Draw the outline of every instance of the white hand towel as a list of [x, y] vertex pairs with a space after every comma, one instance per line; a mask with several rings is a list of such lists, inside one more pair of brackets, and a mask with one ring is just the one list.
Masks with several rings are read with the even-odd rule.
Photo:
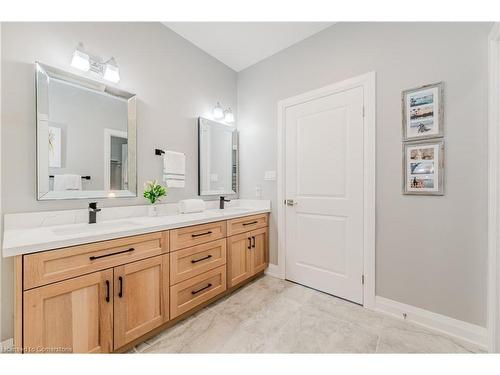
[[77, 190], [82, 190], [82, 179], [80, 175], [66, 174], [54, 175], [54, 186], [53, 191]]
[[169, 179], [166, 175], [165, 177], [164, 175], [163, 180], [169, 188], [184, 188], [185, 186], [185, 180], [181, 180]]
[[178, 204], [180, 213], [190, 213], [203, 212], [205, 209], [205, 202], [201, 199], [187, 199], [185, 200], [180, 200]]
[[163, 163], [163, 179], [167, 184], [168, 187], [178, 187], [180, 188], [185, 187], [185, 154], [183, 153], [171, 151], [166, 151], [164, 156]]

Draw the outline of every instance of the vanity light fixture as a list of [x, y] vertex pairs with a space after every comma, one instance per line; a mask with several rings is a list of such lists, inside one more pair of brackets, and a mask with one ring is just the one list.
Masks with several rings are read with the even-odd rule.
[[72, 57], [71, 66], [82, 71], [88, 71], [90, 68], [90, 59], [89, 55], [84, 52], [80, 49], [81, 47], [81, 43], [75, 50]]
[[217, 103], [213, 110], [213, 115], [214, 119], [219, 120], [223, 119], [225, 116], [223, 108], [221, 107], [219, 102], [217, 102]]
[[224, 121], [229, 124], [235, 123], [234, 122], [234, 115], [231, 109], [232, 108], [228, 108], [228, 109], [224, 111]]
[[119, 73], [119, 69], [113, 56], [106, 64], [103, 76], [103, 79], [116, 83], [119, 82], [120, 78]]
[[112, 56], [109, 60], [105, 61], [97, 57], [84, 52], [83, 45], [81, 42], [77, 47], [73, 53], [71, 64], [76, 69], [86, 72], [90, 71], [96, 74], [105, 80], [115, 83], [119, 82], [120, 78], [119, 73], [119, 69], [115, 59]]

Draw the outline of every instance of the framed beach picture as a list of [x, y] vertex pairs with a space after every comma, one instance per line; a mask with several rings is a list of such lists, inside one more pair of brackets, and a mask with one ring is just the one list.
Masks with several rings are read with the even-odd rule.
[[403, 143], [403, 194], [430, 195], [444, 195], [444, 189], [443, 183], [444, 179], [444, 140], [430, 140], [407, 143]]
[[405, 141], [443, 137], [444, 133], [444, 117], [443, 82], [432, 84], [408, 90], [402, 91], [402, 107], [403, 129], [403, 140]]

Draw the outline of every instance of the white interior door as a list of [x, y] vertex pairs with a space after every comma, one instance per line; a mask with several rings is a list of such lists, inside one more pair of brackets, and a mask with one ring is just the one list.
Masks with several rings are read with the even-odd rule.
[[363, 300], [363, 287], [362, 283], [363, 263], [363, 87], [357, 87], [314, 99], [285, 108], [285, 190], [288, 203], [285, 212], [286, 248], [286, 279], [362, 304]]

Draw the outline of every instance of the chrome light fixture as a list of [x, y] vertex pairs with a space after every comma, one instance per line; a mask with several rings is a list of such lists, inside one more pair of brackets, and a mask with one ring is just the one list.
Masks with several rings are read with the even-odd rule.
[[223, 108], [221, 107], [219, 102], [217, 102], [217, 103], [213, 110], [213, 115], [214, 119], [219, 120], [223, 119], [225, 116]]
[[235, 123], [234, 122], [234, 115], [231, 109], [232, 108], [228, 108], [228, 109], [224, 111], [224, 121], [229, 124]]
[[89, 55], [84, 52], [80, 49], [81, 45], [79, 45], [75, 50], [72, 57], [71, 66], [82, 71], [88, 71], [90, 68], [90, 59]]
[[116, 83], [119, 82], [120, 78], [119, 73], [119, 69], [113, 56], [105, 65], [104, 73], [103, 75], [103, 79]]
[[119, 69], [115, 59], [112, 57], [106, 61], [98, 57], [90, 55], [84, 51], [82, 42], [80, 43], [73, 53], [71, 64], [76, 69], [86, 72], [91, 71], [103, 79], [115, 83], [120, 81]]

